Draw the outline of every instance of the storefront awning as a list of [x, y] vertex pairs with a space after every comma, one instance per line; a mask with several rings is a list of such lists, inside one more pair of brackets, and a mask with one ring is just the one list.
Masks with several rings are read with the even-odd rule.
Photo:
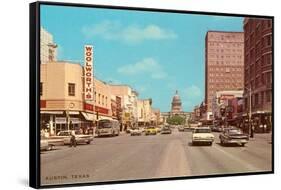
[[42, 110], [41, 109], [40, 114], [63, 114], [63, 111], [48, 111]]
[[89, 121], [93, 121], [94, 119], [94, 114], [83, 112], [81, 112], [85, 119]]
[[111, 119], [113, 118], [104, 116], [100, 116], [99, 115], [98, 120], [106, 119], [113, 120]]
[[69, 111], [69, 114], [72, 115], [79, 115], [79, 111]]

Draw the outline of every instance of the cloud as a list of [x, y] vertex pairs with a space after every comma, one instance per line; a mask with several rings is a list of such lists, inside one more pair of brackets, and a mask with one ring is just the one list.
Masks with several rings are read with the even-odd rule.
[[130, 64], [122, 66], [123, 67], [118, 68], [117, 72], [124, 75], [131, 76], [142, 74], [148, 74], [151, 78], [156, 79], [162, 79], [166, 77], [167, 75], [167, 74], [156, 60], [152, 58], [144, 58], [144, 59], [134, 64]]
[[192, 98], [194, 98], [201, 97], [202, 93], [200, 88], [195, 85], [191, 85], [190, 87], [186, 88], [184, 92], [187, 97], [191, 99]]
[[92, 38], [96, 36], [102, 37], [103, 38], [107, 40], [120, 40], [126, 43], [134, 44], [142, 42], [146, 40], [160, 40], [173, 39], [177, 38], [177, 36], [173, 31], [166, 29], [160, 27], [160, 26], [153, 24], [148, 25], [144, 26], [134, 25], [123, 26], [120, 22], [116, 21], [109, 21], [107, 20], [100, 23], [94, 25], [88, 26], [84, 26], [82, 29], [82, 33], [88, 38]]

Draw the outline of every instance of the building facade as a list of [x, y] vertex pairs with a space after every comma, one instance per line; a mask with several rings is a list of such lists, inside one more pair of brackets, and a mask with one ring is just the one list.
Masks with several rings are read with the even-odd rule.
[[208, 31], [206, 35], [205, 42], [205, 99], [206, 111], [205, 115], [207, 120], [212, 119], [212, 105], [213, 97], [217, 91], [228, 90], [236, 90], [243, 89], [244, 83], [244, 36], [243, 32], [234, 32], [212, 31]]
[[112, 95], [117, 96], [121, 98], [122, 119], [122, 125], [127, 127], [131, 127], [137, 123], [137, 103], [138, 93], [131, 88], [130, 86], [126, 85], [118, 85], [110, 84], [110, 91]]
[[242, 113], [240, 107], [242, 104], [240, 103], [243, 98], [243, 90], [238, 90], [236, 91], [218, 91], [216, 92], [214, 98], [213, 96], [212, 109], [212, 113], [214, 117], [214, 121], [221, 124], [222, 125], [238, 125], [239, 123], [239, 119], [240, 115], [237, 115], [241, 113]]
[[53, 36], [47, 31], [42, 27], [40, 29], [40, 57], [41, 63], [45, 63], [51, 61], [57, 61], [57, 45], [54, 43]]
[[100, 119], [112, 119], [110, 87], [105, 83], [97, 79], [94, 80], [95, 90], [95, 101], [89, 102], [84, 100], [84, 69], [80, 64], [67, 62], [48, 62], [45, 64], [41, 64], [40, 69], [40, 121], [42, 129], [47, 129], [51, 136], [62, 130], [75, 129], [81, 129], [85, 130], [93, 127], [96, 121]]
[[[257, 127], [261, 125], [267, 125], [269, 130], [272, 124], [271, 118], [272, 114], [272, 59], [273, 61], [272, 52], [272, 47], [273, 43], [272, 34], [272, 20], [270, 19], [244, 18], [245, 59], [244, 78], [245, 83], [244, 104], [244, 115], [249, 115], [250, 109], [250, 105], [251, 107], [253, 124]], [[251, 106], [250, 103], [250, 95], [251, 97]]]
[[152, 118], [152, 99], [138, 99], [137, 101], [138, 117], [138, 126], [147, 126], [151, 124]]

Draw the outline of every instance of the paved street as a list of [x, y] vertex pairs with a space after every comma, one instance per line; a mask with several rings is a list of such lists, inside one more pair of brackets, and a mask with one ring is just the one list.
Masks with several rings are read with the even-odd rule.
[[169, 177], [178, 176], [192, 176], [212, 174], [219, 174], [264, 171], [271, 171], [271, 150], [272, 146], [269, 134], [256, 134], [255, 139], [251, 139], [249, 143], [244, 147], [236, 146], [221, 146], [219, 143], [218, 133], [214, 133], [216, 139], [212, 146], [191, 146], [191, 133], [174, 130], [171, 135], [141, 136], [130, 136], [126, 134], [116, 137], [95, 138], [93, 142], [89, 145], [80, 145], [75, 148], [64, 146], [56, 147], [56, 150], [43, 152], [41, 154], [41, 183], [45, 185], [50, 184], [75, 183], [75, 181], [84, 182], [91, 182], [117, 180], [139, 179]]

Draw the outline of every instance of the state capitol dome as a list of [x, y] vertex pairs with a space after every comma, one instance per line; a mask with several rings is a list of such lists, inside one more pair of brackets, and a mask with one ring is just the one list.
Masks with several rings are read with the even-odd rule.
[[176, 93], [173, 97], [172, 101], [171, 105], [172, 103], [171, 112], [173, 113], [177, 113], [182, 112], [182, 105], [180, 96], [178, 95], [178, 91], [176, 91]]

